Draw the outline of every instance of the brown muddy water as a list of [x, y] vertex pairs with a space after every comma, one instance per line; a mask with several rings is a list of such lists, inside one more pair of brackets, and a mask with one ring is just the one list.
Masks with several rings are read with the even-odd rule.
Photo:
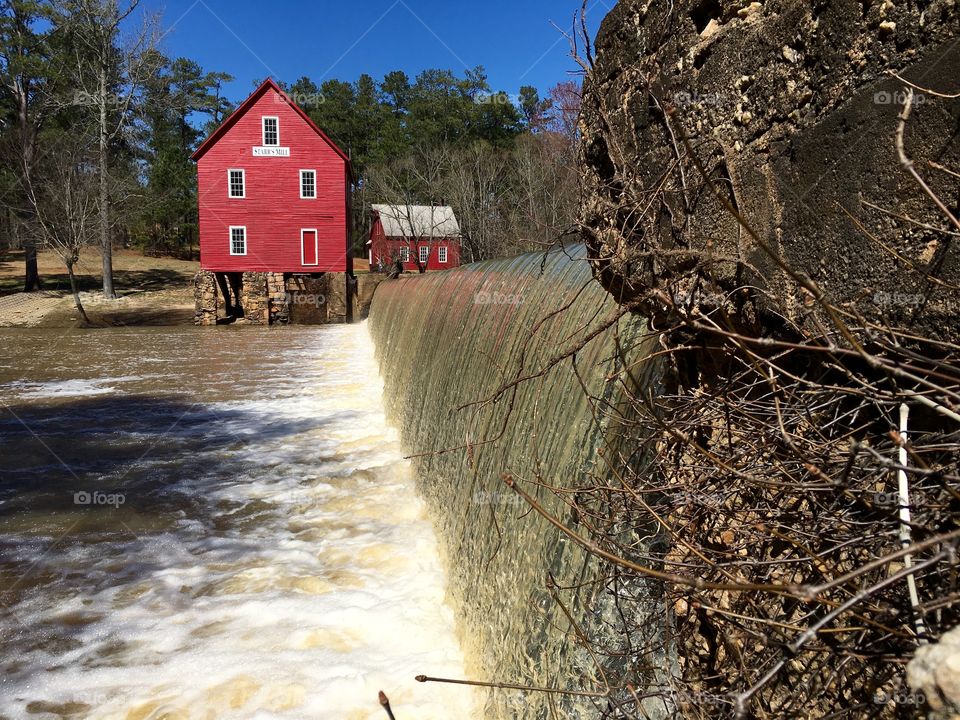
[[384, 419], [381, 384], [366, 325], [319, 328], [145, 328], [92, 331], [0, 330], [0, 718], [298, 718], [350, 720], [385, 717], [375, 698], [380, 688], [389, 694], [399, 718], [475, 718], [472, 695], [465, 688], [416, 684], [413, 675], [463, 676], [464, 661], [444, 599], [446, 582], [433, 529], [416, 489], [396, 433]]

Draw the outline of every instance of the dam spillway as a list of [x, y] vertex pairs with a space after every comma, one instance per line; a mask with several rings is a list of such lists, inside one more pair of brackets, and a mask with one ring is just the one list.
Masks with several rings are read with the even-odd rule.
[[[563, 590], [596, 583], [599, 571], [589, 554], [567, 538], [503, 483], [502, 476], [510, 475], [551, 514], [571, 527], [577, 520], [562, 496], [611, 475], [603, 454], [615, 451], [623, 387], [611, 379], [624, 365], [650, 352], [644, 322], [622, 312], [593, 278], [582, 246], [574, 247], [479, 263], [448, 272], [408, 277], [380, 285], [375, 296], [369, 321], [384, 382], [387, 412], [413, 457], [421, 490], [437, 522], [471, 673], [479, 680], [568, 689], [589, 688], [603, 671], [575, 637], [576, 633], [603, 634], [605, 613], [613, 612], [608, 596]], [[563, 703], [575, 718], [596, 716], [589, 699], [497, 690], [487, 696], [485, 718], [550, 718], [548, 702]], [[635, 384], [653, 386], [649, 362]], [[552, 592], [561, 597], [565, 609], [555, 602]]]

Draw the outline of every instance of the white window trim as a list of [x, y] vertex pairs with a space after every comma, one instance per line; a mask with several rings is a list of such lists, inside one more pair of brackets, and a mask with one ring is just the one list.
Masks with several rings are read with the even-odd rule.
[[[418, 249], [418, 256], [421, 264], [427, 264], [429, 260], [430, 253], [430, 249], [431, 249], [429, 245], [420, 245]], [[424, 257], [424, 250], [426, 250], [426, 257]]]
[[408, 246], [404, 245], [399, 248], [399, 257], [401, 261], [405, 263], [410, 261], [410, 255]]
[[[231, 256], [246, 256], [248, 248], [247, 226], [229, 226], [228, 243], [229, 241], [229, 251]], [[244, 244], [244, 252], [240, 253], [234, 252], [233, 243], [233, 230], [243, 230]]]
[[[317, 173], [316, 169], [300, 169], [300, 198], [305, 199], [316, 200], [318, 196], [317, 177]], [[313, 173], [313, 180], [314, 196], [305, 196], [303, 193], [303, 181], [304, 173]]]
[[[227, 170], [227, 179], [228, 199], [245, 199], [246, 195], [245, 191], [246, 187], [245, 173], [245, 169], [239, 168], [232, 168]], [[241, 173], [242, 181], [242, 195], [232, 195], [231, 173], [235, 172]]]
[[[301, 266], [319, 266], [319, 236], [317, 228], [303, 228], [301, 231]], [[314, 233], [315, 249], [315, 255], [316, 261], [313, 263], [306, 263], [304, 253], [304, 235], [309, 232]]]
[[445, 265], [448, 261], [448, 248], [445, 246], [440, 246], [438, 249], [438, 262]]
[[[261, 136], [263, 147], [280, 147], [280, 135], [279, 116], [262, 116], [261, 129]], [[276, 121], [276, 144], [268, 144], [266, 141], [266, 121], [271, 119]]]

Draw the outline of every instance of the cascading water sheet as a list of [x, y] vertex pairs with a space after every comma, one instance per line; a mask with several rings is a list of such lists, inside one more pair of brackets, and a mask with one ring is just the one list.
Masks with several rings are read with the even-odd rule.
[[[584, 550], [564, 536], [503, 483], [504, 474], [512, 477], [547, 511], [572, 528], [579, 522], [563, 495], [594, 482], [617, 483], [605, 459], [619, 453], [620, 414], [624, 388], [608, 379], [650, 352], [653, 342], [642, 321], [623, 312], [594, 278], [583, 245], [470, 264], [457, 269], [385, 282], [378, 287], [371, 309], [370, 324], [384, 378], [388, 417], [400, 428], [405, 446], [415, 455], [416, 475], [423, 496], [437, 517], [441, 540], [454, 560], [450, 565], [450, 594], [457, 605], [473, 676], [528, 686], [577, 690], [603, 686], [596, 657], [575, 641], [580, 632], [599, 639], [615, 623], [617, 610], [608, 592], [591, 597], [568, 589], [591, 586], [602, 572]], [[485, 717], [500, 720], [531, 720], [552, 717], [597, 718], [606, 712], [603, 701], [581, 696], [496, 690], [485, 694]], [[648, 363], [632, 377], [643, 391], [656, 388], [656, 368]], [[604, 659], [611, 677], [621, 672], [626, 653]], [[548, 581], [564, 589], [565, 610], [553, 599]], [[645, 449], [639, 448], [633, 459], [641, 464]]]

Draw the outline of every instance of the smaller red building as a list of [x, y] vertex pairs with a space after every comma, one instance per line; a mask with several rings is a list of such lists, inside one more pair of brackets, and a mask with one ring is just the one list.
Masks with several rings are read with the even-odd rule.
[[372, 209], [372, 221], [368, 252], [371, 272], [390, 270], [399, 259], [405, 271], [414, 272], [440, 270], [458, 267], [461, 263], [461, 229], [452, 208], [448, 206], [397, 205], [373, 204]]

